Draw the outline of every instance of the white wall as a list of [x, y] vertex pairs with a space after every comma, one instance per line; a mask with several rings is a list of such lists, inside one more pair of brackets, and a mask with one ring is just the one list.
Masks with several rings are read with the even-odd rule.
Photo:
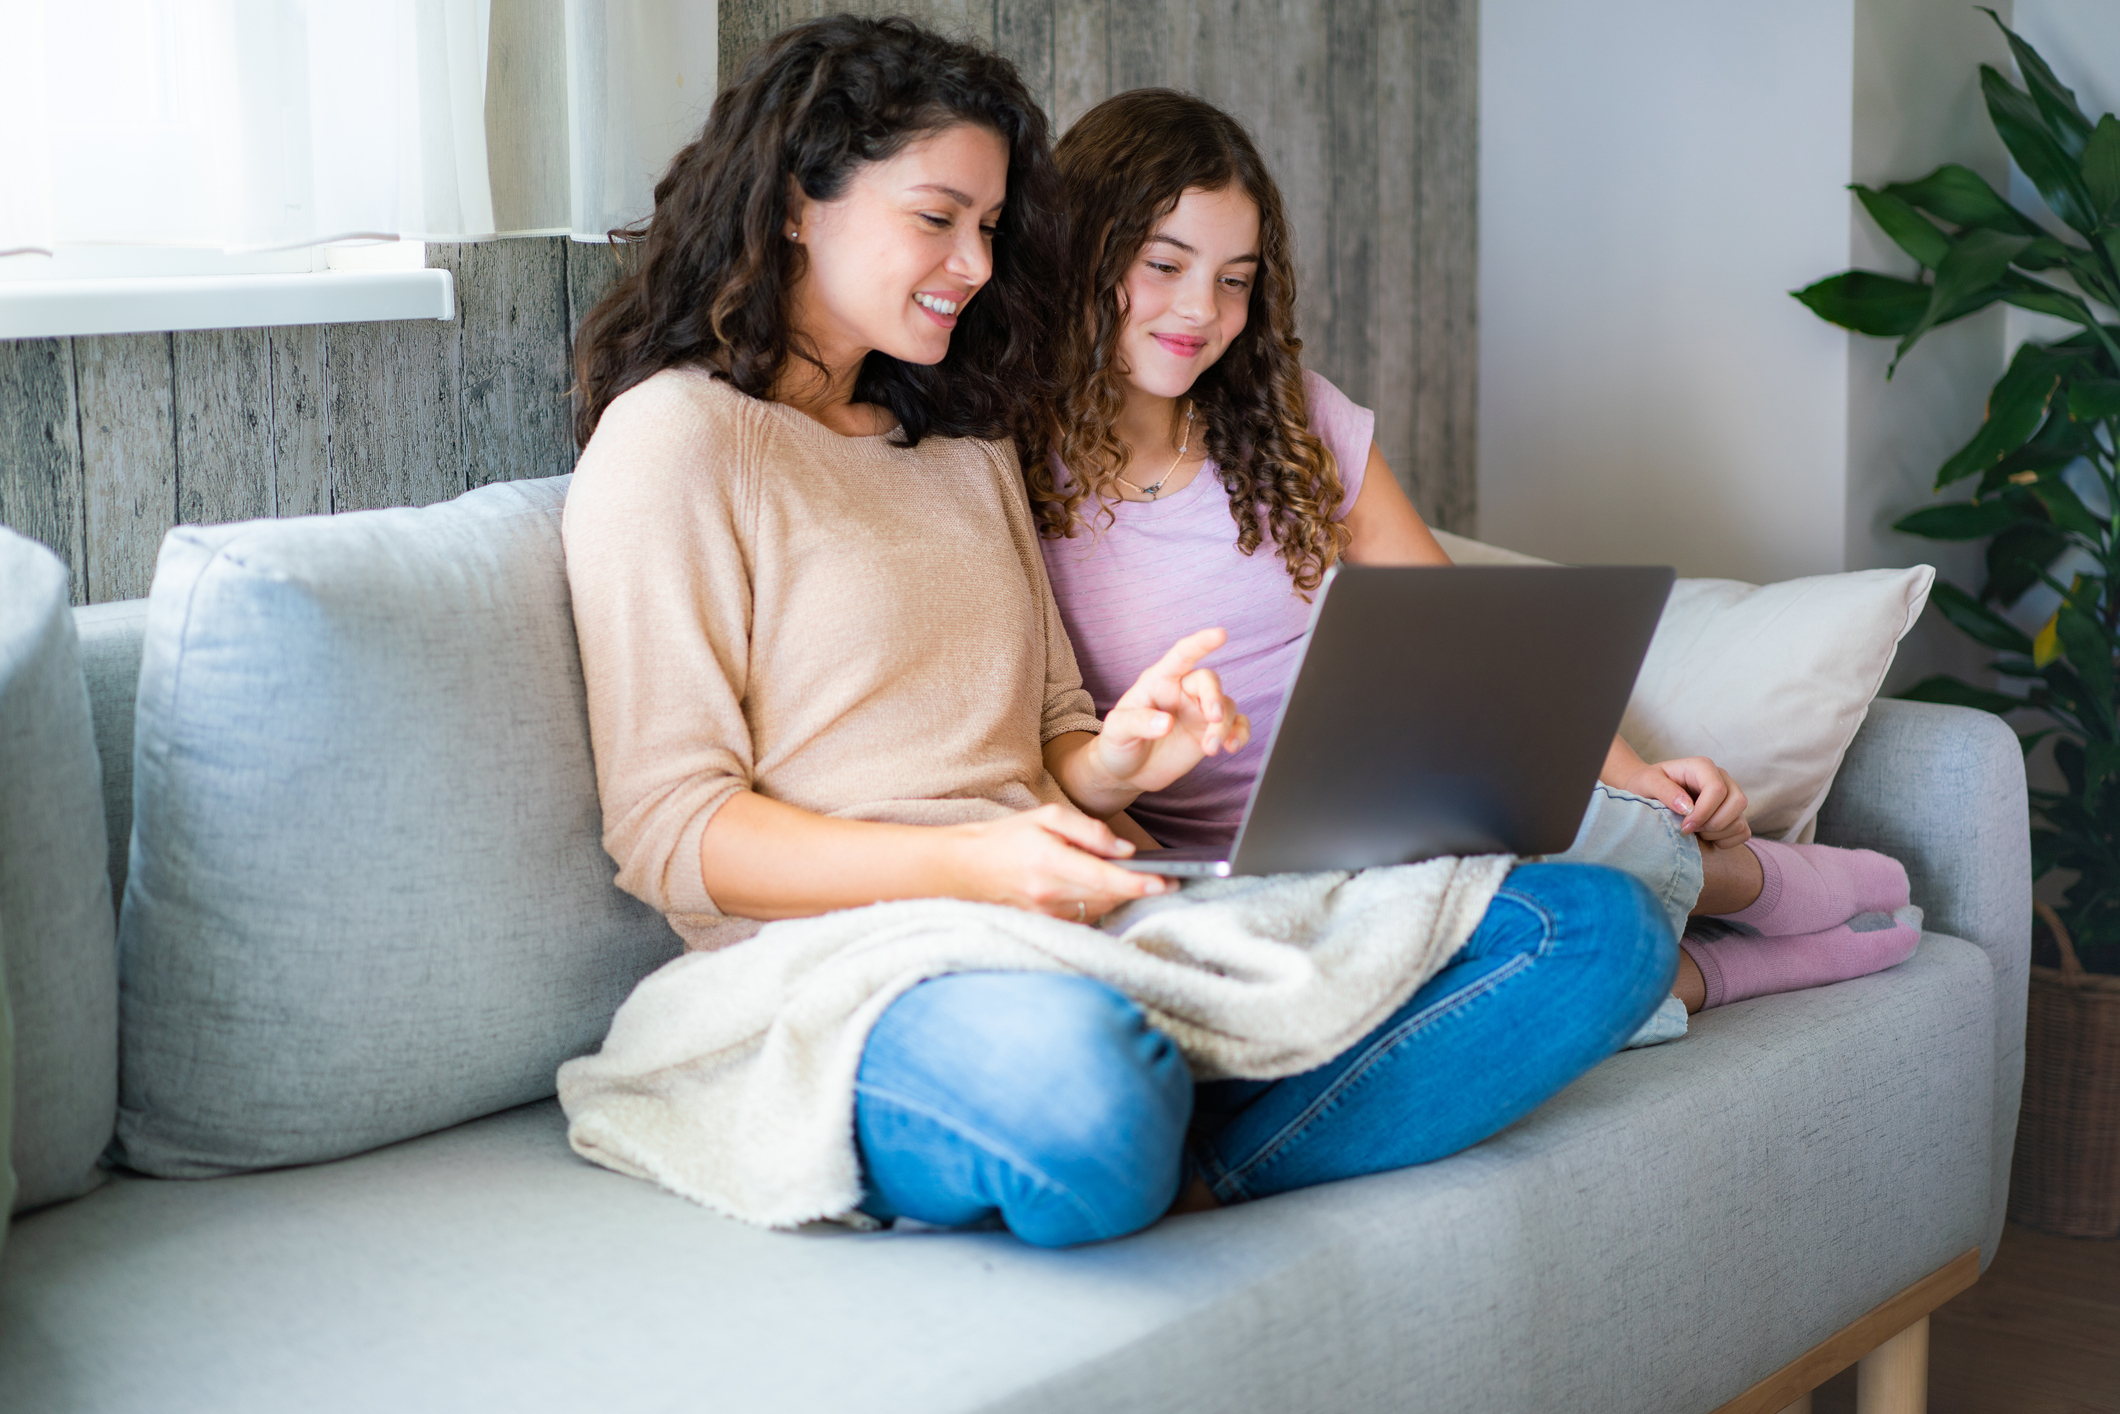
[[[1851, 265], [1910, 274], [1914, 265], [1876, 231], [1843, 187], [1917, 178], [1944, 161], [1962, 161], [2003, 185], [2008, 162], [1985, 119], [1974, 69], [1983, 60], [2008, 68], [2006, 47], [1988, 19], [1960, 0], [1800, 0], [1709, 5], [1637, 0], [1607, 9], [1564, 0], [1485, 0], [1482, 10], [1480, 535], [1557, 559], [1671, 561], [1684, 573], [1760, 580], [1926, 560], [1971, 581], [1970, 556], [1890, 532], [1889, 521], [1929, 499], [1935, 468], [1973, 432], [2004, 355], [2003, 317], [1993, 313], [1927, 338], [1887, 385], [1888, 343], [1845, 334], [1812, 315], [1786, 293]], [[2015, 13], [2069, 11], [2120, 24], [2115, 0], [2016, 0]]]
[[1801, 0], [1740, 4], [1661, 0], [1590, 6], [1576, 0], [1485, 0], [1481, 13], [1479, 534], [1490, 541], [1558, 559], [1668, 561], [1685, 573], [1769, 580], [1841, 569], [1844, 550], [1847, 340], [1785, 293], [1847, 266], [1854, 0]]

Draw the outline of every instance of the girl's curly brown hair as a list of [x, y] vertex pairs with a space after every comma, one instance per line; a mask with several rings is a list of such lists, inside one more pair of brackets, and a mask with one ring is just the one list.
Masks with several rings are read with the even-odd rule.
[[1058, 266], [1062, 226], [1046, 120], [1009, 60], [973, 45], [952, 41], [903, 18], [873, 19], [841, 14], [785, 29], [750, 58], [737, 81], [716, 98], [701, 136], [677, 154], [655, 189], [654, 213], [643, 223], [611, 234], [624, 245], [621, 278], [583, 320], [576, 344], [576, 442], [585, 447], [610, 401], [665, 367], [702, 364], [751, 397], [766, 398], [790, 360], [818, 361], [789, 324], [789, 295], [806, 252], [785, 238], [790, 177], [815, 201], [837, 199], [857, 166], [890, 158], [920, 137], [964, 121], [992, 130], [1008, 144], [1007, 196], [994, 246], [992, 277], [960, 315], [945, 358], [934, 366], [909, 364], [877, 351], [867, 355], [853, 397], [890, 409], [908, 446], [929, 434], [1015, 439], [1023, 451], [1050, 441], [1039, 419], [1050, 414], [1053, 387], [1042, 350], [1058, 308], [1047, 273]]
[[1310, 432], [1295, 318], [1293, 242], [1278, 188], [1241, 123], [1205, 101], [1168, 89], [1141, 89], [1114, 96], [1082, 116], [1056, 147], [1068, 222], [1068, 247], [1061, 284], [1066, 310], [1080, 312], [1061, 321], [1055, 340], [1060, 386], [1053, 399], [1044, 454], [1024, 457], [1025, 475], [1042, 535], [1068, 537], [1085, 522], [1080, 507], [1093, 497], [1107, 500], [1130, 451], [1115, 430], [1126, 397], [1117, 344], [1127, 316], [1123, 282], [1150, 237], [1187, 190], [1240, 189], [1257, 204], [1260, 220], [1259, 262], [1245, 329], [1190, 391], [1238, 529], [1236, 545], [1247, 556], [1271, 538], [1300, 593], [1314, 591], [1347, 544], [1349, 533], [1334, 518], [1345, 492], [1331, 452]]

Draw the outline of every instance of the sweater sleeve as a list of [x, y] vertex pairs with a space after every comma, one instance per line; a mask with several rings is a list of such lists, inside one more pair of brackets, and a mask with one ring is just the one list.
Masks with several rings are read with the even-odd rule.
[[586, 691], [606, 850], [618, 865], [617, 884], [669, 917], [719, 918], [701, 874], [700, 837], [719, 806], [753, 781], [754, 749], [744, 710], [752, 602], [746, 543], [747, 490], [738, 418], [715, 415], [679, 375], [663, 374], [613, 400], [578, 464], [563, 513], [563, 539]]
[[1079, 667], [1052, 591], [1042, 555], [1032, 555], [1043, 620], [1046, 644], [1046, 686], [1040, 738], [1041, 745], [1071, 731], [1101, 732], [1101, 720], [1096, 716], [1094, 701], [1082, 683]]
[[1057, 604], [1014, 449], [1007, 443], [987, 443], [1008, 508], [1011, 533], [1033, 591], [1044, 636], [1045, 686], [1039, 736], [1041, 746], [1071, 731], [1102, 732], [1093, 699], [1083, 684], [1081, 671]]
[[1362, 485], [1370, 450], [1374, 441], [1375, 413], [1358, 405], [1322, 375], [1305, 369], [1304, 376], [1310, 430], [1324, 442], [1335, 458], [1344, 494], [1334, 519], [1343, 519], [1354, 504]]

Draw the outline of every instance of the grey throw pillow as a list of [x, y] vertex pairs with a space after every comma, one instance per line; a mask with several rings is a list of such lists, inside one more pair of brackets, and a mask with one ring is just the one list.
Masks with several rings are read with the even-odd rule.
[[106, 855], [101, 775], [63, 564], [43, 546], [0, 527], [0, 935], [5, 941], [5, 985], [14, 1036], [11, 1077], [13, 1210], [20, 1211], [84, 1194], [102, 1179], [98, 1161], [111, 1135], [117, 1092], [117, 971]]
[[557, 1064], [596, 1046], [633, 983], [679, 950], [663, 918], [617, 889], [602, 845], [583, 690], [558, 529], [567, 478], [492, 485], [436, 507], [174, 530], [164, 542], [151, 594], [135, 730], [134, 842], [122, 929], [124, 1061], [118, 1153], [130, 1167], [165, 1176], [195, 1176], [337, 1158], [553, 1094]]

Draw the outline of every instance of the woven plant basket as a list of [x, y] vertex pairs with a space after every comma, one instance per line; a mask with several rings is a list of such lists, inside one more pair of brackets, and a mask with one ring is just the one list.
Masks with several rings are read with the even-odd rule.
[[2030, 967], [2023, 1102], [2016, 1140], [2008, 1216], [2015, 1222], [2060, 1235], [2107, 1238], [2120, 1235], [2120, 976], [2091, 975], [2082, 968], [2066, 928], [2050, 906], [2034, 904], [2058, 946], [2062, 967]]

